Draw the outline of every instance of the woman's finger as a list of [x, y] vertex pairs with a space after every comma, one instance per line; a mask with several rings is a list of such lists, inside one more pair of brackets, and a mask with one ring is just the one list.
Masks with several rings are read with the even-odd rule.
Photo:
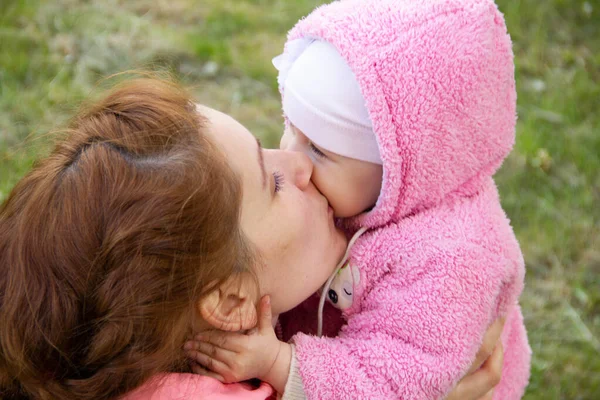
[[493, 352], [480, 369], [487, 372], [488, 378], [494, 387], [500, 382], [502, 376], [503, 362], [503, 356], [504, 354], [502, 342], [498, 342]]
[[505, 321], [504, 316], [495, 320], [493, 324], [488, 328], [484, 336], [482, 344], [476, 355], [475, 359], [467, 373], [467, 375], [472, 373], [481, 367], [486, 360], [490, 357], [500, 339], [503, 329]]
[[502, 344], [499, 343], [489, 358], [485, 362], [480, 369], [462, 379], [447, 399], [448, 400], [474, 400], [483, 399], [488, 400], [493, 394], [492, 390], [500, 381], [502, 372], [503, 360], [503, 351]]

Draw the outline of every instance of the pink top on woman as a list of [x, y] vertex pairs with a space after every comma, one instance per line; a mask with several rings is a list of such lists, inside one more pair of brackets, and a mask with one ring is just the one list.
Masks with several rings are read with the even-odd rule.
[[183, 373], [171, 373], [155, 377], [137, 389], [125, 395], [121, 400], [241, 400], [268, 400], [275, 399], [275, 393], [271, 386], [265, 383], [261, 383], [257, 388], [245, 382], [232, 384], [224, 384], [213, 378], [193, 374]]

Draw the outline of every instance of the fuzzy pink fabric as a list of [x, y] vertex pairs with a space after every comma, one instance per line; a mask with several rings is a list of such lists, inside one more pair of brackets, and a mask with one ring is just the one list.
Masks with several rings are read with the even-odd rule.
[[[384, 169], [383, 189], [374, 210], [349, 222], [350, 230], [362, 225], [373, 228], [356, 243], [350, 262], [359, 268], [362, 279], [354, 288], [354, 305], [343, 313], [346, 321], [337, 338], [320, 338], [302, 333], [294, 336], [300, 373], [308, 399], [435, 399], [443, 397], [467, 371], [479, 347], [487, 327], [500, 315], [508, 316], [502, 338], [505, 350], [503, 377], [495, 392], [494, 399], [521, 399], [528, 381], [531, 353], [518, 301], [524, 282], [524, 262], [520, 248], [501, 205], [492, 176], [513, 147], [516, 121], [516, 97], [512, 48], [502, 15], [492, 0], [343, 0], [318, 8], [291, 30], [286, 52], [297, 38], [315, 38], [334, 44], [355, 73], [368, 107], [380, 148]], [[284, 333], [298, 329], [307, 316], [306, 303], [282, 318]], [[334, 331], [338, 324], [334, 321], [329, 324]]]
[[276, 398], [274, 390], [270, 385], [263, 383], [258, 387], [254, 387], [246, 383], [224, 384], [215, 379], [194, 374], [178, 373], [171, 373], [155, 377], [139, 388], [122, 397], [121, 400], [241, 400], [273, 400]]

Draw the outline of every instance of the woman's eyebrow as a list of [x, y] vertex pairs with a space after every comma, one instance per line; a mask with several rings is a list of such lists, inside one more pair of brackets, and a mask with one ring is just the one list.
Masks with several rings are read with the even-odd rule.
[[263, 153], [263, 149], [260, 140], [256, 137], [255, 137], [257, 145], [258, 161], [261, 170], [262, 176], [262, 185], [263, 189], [265, 188], [266, 184], [266, 173], [264, 163]]

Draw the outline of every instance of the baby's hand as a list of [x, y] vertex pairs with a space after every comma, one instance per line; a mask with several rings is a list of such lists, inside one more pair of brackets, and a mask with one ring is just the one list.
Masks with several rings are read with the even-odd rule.
[[195, 340], [187, 342], [184, 347], [187, 357], [201, 365], [192, 366], [193, 372], [213, 377], [224, 383], [238, 382], [253, 378], [258, 378], [271, 384], [277, 390], [276, 386], [285, 385], [291, 361], [291, 346], [278, 340], [272, 325], [270, 298], [266, 295], [261, 301], [258, 327], [245, 334], [235, 332], [211, 331], [205, 332], [196, 336]]

